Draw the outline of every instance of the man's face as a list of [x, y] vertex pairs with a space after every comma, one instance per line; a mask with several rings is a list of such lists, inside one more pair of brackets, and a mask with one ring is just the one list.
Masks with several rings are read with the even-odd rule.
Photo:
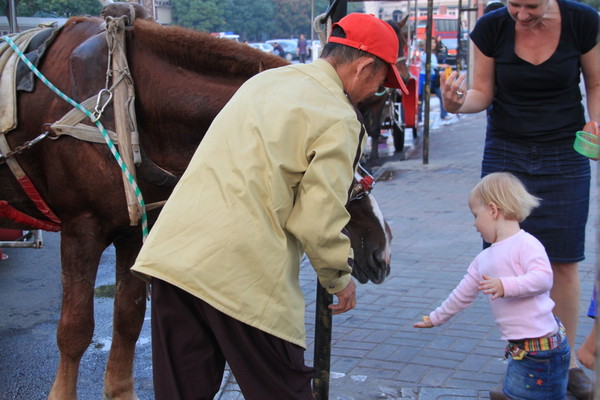
[[375, 65], [374, 60], [370, 59], [372, 61], [364, 65], [358, 63], [356, 73], [353, 77], [348, 86], [345, 88], [353, 103], [357, 104], [378, 92], [381, 88], [386, 79], [389, 68], [387, 65], [376, 68]]

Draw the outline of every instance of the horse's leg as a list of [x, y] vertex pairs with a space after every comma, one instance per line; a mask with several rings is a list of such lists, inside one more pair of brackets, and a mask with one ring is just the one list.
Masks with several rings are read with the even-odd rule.
[[378, 149], [381, 136], [381, 129], [383, 118], [383, 112], [385, 107], [386, 101], [383, 97], [379, 102], [376, 107], [373, 107], [372, 112], [372, 120], [371, 124], [372, 124], [371, 128], [372, 130], [371, 134], [373, 135], [372, 139], [377, 149], [376, 153], [378, 158], [377, 160], [379, 164], [379, 153]]
[[400, 153], [404, 150], [405, 132], [404, 127], [403, 127], [399, 125], [394, 121], [392, 121], [392, 125], [393, 141], [396, 153]]
[[137, 399], [134, 388], [133, 371], [133, 365], [135, 345], [140, 333], [144, 319], [146, 304], [146, 284], [129, 271], [141, 246], [141, 232], [136, 231], [128, 236], [121, 237], [114, 242], [117, 260], [116, 271], [116, 290], [113, 321], [113, 338], [104, 379], [104, 398], [112, 400], [130, 400]]
[[402, 98], [397, 91], [392, 91], [389, 98], [390, 107], [391, 125], [392, 129], [393, 141], [396, 153], [401, 153], [404, 149], [405, 135], [404, 118], [404, 114], [403, 110], [396, 110], [395, 107], [401, 103]]
[[381, 133], [379, 129], [376, 131], [374, 130], [368, 134], [371, 138], [371, 149], [370, 160], [373, 165], [378, 165], [380, 160], [378, 147], [379, 149], [379, 144]]
[[89, 220], [76, 222], [64, 223], [61, 230], [61, 253], [63, 293], [61, 315], [57, 331], [57, 342], [60, 353], [58, 369], [56, 377], [48, 398], [52, 400], [76, 400], [78, 371], [81, 358], [92, 340], [94, 328], [93, 300], [94, 296], [94, 287], [99, 261], [102, 253], [106, 247], [106, 243], [101, 241], [95, 223]]
[[372, 108], [372, 104], [364, 109], [361, 109], [363, 118], [364, 125], [368, 135], [371, 140], [371, 150], [369, 160], [371, 164], [376, 165], [379, 160], [379, 154], [378, 150], [380, 135], [381, 126], [376, 126], [376, 121], [374, 121], [374, 117]]

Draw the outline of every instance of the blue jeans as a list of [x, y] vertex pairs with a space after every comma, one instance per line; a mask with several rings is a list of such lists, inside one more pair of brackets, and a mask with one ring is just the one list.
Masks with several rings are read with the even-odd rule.
[[505, 395], [512, 400], [564, 400], [566, 395], [570, 357], [570, 348], [566, 336], [560, 346], [552, 350], [527, 353], [521, 360], [516, 360], [509, 356], [509, 361], [503, 389]]
[[[424, 97], [423, 94], [425, 82], [425, 74], [420, 74], [419, 89], [419, 95], [420, 101], [418, 107], [418, 121], [423, 121], [422, 114]], [[438, 97], [440, 104], [440, 118], [445, 118], [449, 113], [444, 109], [442, 99], [441, 89], [438, 85], [435, 89], [432, 85], [431, 90], [431, 95], [435, 95]], [[432, 73], [431, 81], [432, 83], [434, 79], [434, 75]]]

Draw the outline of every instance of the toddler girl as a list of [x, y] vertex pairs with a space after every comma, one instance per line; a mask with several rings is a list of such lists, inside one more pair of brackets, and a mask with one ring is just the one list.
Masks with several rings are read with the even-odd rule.
[[503, 387], [503, 398], [525, 400], [564, 400], [566, 395], [570, 348], [562, 325], [552, 312], [554, 304], [549, 295], [553, 280], [552, 269], [543, 245], [534, 237], [521, 229], [519, 225], [539, 203], [539, 199], [528, 193], [522, 183], [510, 173], [501, 172], [487, 175], [471, 191], [468, 202], [475, 219], [474, 226], [486, 242], [491, 243], [490, 247], [479, 253], [468, 268], [466, 275], [446, 300], [434, 311], [413, 326], [417, 328], [429, 328], [440, 325], [471, 304], [480, 291], [487, 295], [493, 316], [502, 338], [508, 341], [505, 355], [509, 361]]

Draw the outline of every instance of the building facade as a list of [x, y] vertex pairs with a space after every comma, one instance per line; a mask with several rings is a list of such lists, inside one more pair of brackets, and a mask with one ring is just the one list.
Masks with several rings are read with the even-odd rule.
[[[405, 15], [416, 16], [426, 16], [428, 9], [428, 0], [422, 0], [418, 1], [412, 0], [407, 0], [403, 1], [363, 1], [364, 7], [366, 13], [372, 14], [384, 20], [389, 20], [400, 21]], [[461, 24], [464, 30], [468, 31], [473, 25], [478, 16], [482, 15], [482, 10], [485, 5], [485, 1], [475, 0], [433, 0], [433, 14], [441, 14], [455, 16], [461, 20]]]
[[163, 25], [170, 25], [172, 22], [171, 4], [171, 0], [139, 0], [138, 2], [142, 4], [149, 14], [158, 22]]

